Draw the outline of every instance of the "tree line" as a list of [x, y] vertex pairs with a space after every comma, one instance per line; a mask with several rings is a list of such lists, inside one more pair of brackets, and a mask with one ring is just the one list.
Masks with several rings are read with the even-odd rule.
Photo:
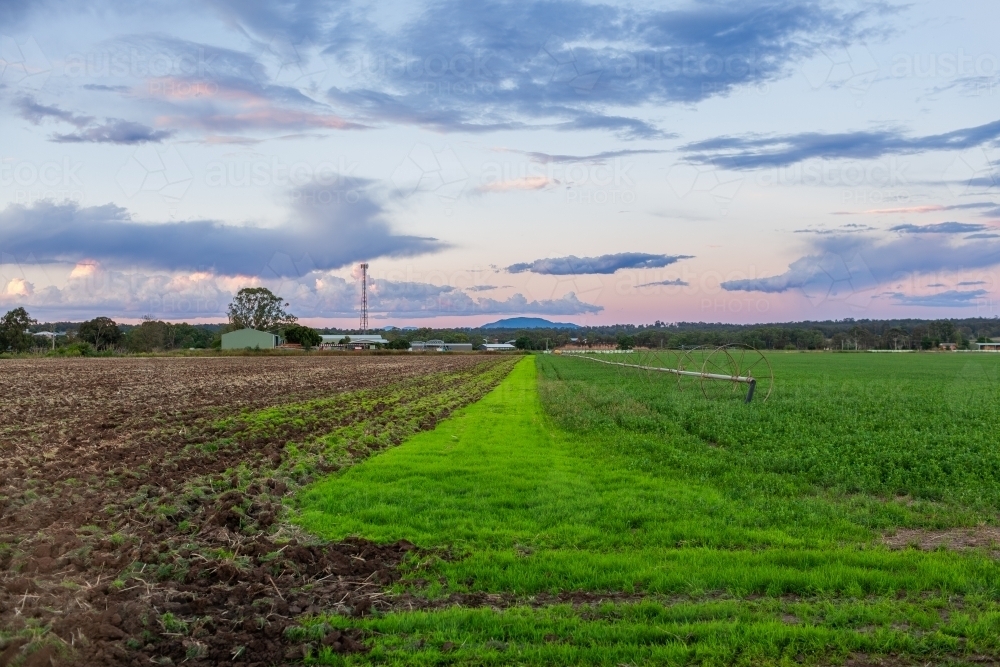
[[[742, 325], [698, 322], [655, 323], [644, 325], [625, 324], [571, 329], [525, 329], [431, 328], [379, 331], [389, 342], [389, 349], [407, 349], [412, 341], [438, 339], [448, 343], [471, 343], [476, 350], [485, 342], [514, 342], [519, 349], [532, 350], [552, 349], [568, 344], [628, 347], [668, 348], [744, 344], [760, 349], [805, 350], [931, 349], [948, 342], [965, 349], [976, 341], [984, 342], [1000, 335], [1000, 318], [979, 318], [928, 320], [845, 320]], [[146, 317], [137, 325], [120, 324], [107, 317], [99, 317], [77, 324], [41, 325], [22, 307], [7, 312], [0, 320], [0, 352], [24, 352], [33, 348], [54, 347], [56, 352], [74, 353], [101, 352], [147, 352], [220, 347], [223, 332], [246, 328], [275, 333], [308, 349], [321, 343], [320, 333], [362, 333], [358, 331], [316, 330], [299, 324], [297, 318], [286, 310], [288, 303], [265, 288], [241, 288], [228, 308], [228, 322], [215, 324], [171, 323]], [[45, 326], [67, 333], [54, 341], [32, 335]]]
[[[229, 322], [225, 324], [195, 325], [184, 323], [170, 323], [147, 316], [137, 325], [120, 324], [111, 318], [102, 316], [76, 324], [62, 323], [61, 327], [39, 324], [22, 306], [7, 312], [0, 320], [0, 352], [22, 353], [34, 349], [48, 348], [56, 354], [125, 353], [143, 353], [174, 350], [220, 348], [222, 333], [243, 328], [253, 328], [279, 334], [287, 341], [309, 348], [320, 344], [322, 338], [314, 329], [298, 324], [296, 317], [284, 311], [288, 304], [265, 288], [246, 288], [239, 291], [228, 309]], [[62, 336], [46, 338], [37, 335], [47, 326], [52, 334], [61, 329]]]

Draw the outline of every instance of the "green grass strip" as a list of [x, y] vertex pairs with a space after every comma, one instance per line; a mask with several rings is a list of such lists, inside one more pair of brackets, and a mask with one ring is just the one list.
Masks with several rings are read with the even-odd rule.
[[[994, 654], [1000, 649], [1000, 615], [994, 602], [956, 604], [941, 598], [916, 603], [891, 600], [805, 603], [775, 599], [752, 601], [721, 600], [704, 602], [609, 604], [576, 608], [565, 604], [536, 608], [522, 606], [503, 610], [452, 608], [430, 612], [405, 612], [359, 620], [336, 616], [315, 618], [292, 636], [311, 645], [311, 663], [328, 664], [446, 665], [450, 664], [511, 665], [759, 665], [836, 664], [851, 654], [906, 654], [939, 665], [942, 658]], [[331, 628], [361, 627], [373, 637], [371, 654], [342, 657], [325, 650], [319, 641]]]
[[1000, 569], [985, 555], [912, 551], [893, 552], [874, 544], [872, 532], [839, 516], [836, 505], [814, 498], [765, 511], [705, 483], [677, 476], [674, 471], [637, 466], [632, 457], [615, 451], [613, 433], [571, 434], [557, 427], [544, 412], [537, 393], [535, 359], [527, 358], [491, 393], [430, 431], [418, 434], [400, 446], [313, 485], [301, 494], [298, 521], [307, 529], [333, 540], [354, 534], [382, 542], [407, 539], [422, 547], [450, 549], [453, 559], [431, 559], [415, 568], [410, 579], [432, 581], [423, 591], [428, 595], [468, 590], [525, 594], [578, 590], [697, 594], [721, 590], [733, 595], [782, 594], [857, 596], [927, 591], [993, 594]]

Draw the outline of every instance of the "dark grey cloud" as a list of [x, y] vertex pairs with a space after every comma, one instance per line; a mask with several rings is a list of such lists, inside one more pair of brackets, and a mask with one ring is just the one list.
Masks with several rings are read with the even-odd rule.
[[[612, 113], [610, 109], [632, 109], [656, 104], [687, 103], [729, 94], [734, 88], [787, 77], [794, 64], [816, 53], [826, 45], [841, 45], [873, 35], [867, 26], [893, 10], [879, 2], [859, 11], [840, 10], [828, 3], [772, 1], [762, 2], [717, 1], [667, 9], [557, 0], [522, 3], [493, 1], [471, 4], [454, 0], [445, 0], [429, 4], [402, 25], [388, 29], [369, 20], [360, 9], [332, 15], [325, 5], [314, 5], [316, 21], [295, 34], [312, 38], [326, 19], [326, 53], [335, 58], [342, 82], [329, 90], [329, 99], [374, 122], [404, 122], [447, 131], [488, 131], [526, 127], [609, 130], [627, 139], [666, 137], [666, 133], [649, 120]], [[299, 16], [303, 5], [291, 3], [287, 16]], [[259, 21], [256, 10], [250, 10], [248, 20]], [[229, 11], [240, 14], [234, 2]]]
[[110, 117], [103, 123], [97, 123], [93, 116], [80, 115], [54, 106], [40, 104], [32, 98], [23, 98], [16, 101], [15, 105], [22, 117], [37, 125], [48, 119], [52, 119], [68, 123], [76, 127], [77, 131], [65, 134], [55, 133], [49, 139], [58, 143], [102, 143], [125, 144], [159, 143], [175, 134], [173, 130], [156, 130], [140, 123]]
[[90, 258], [108, 266], [135, 266], [158, 270], [210, 271], [226, 275], [256, 275], [269, 266], [279, 275], [295, 275], [301, 271], [290, 264], [275, 266], [270, 262], [277, 253], [308, 260], [302, 264], [324, 271], [360, 260], [386, 256], [408, 256], [437, 251], [447, 246], [436, 239], [395, 234], [383, 217], [382, 208], [363, 193], [352, 204], [319, 187], [309, 186], [295, 191], [290, 223], [270, 228], [229, 225], [209, 220], [147, 224], [135, 222], [125, 209], [112, 205], [90, 207], [42, 202], [29, 208], [12, 204], [0, 213], [0, 239], [4, 252], [21, 258], [31, 256], [40, 263], [75, 262]]
[[[306, 71], [322, 77], [324, 70], [314, 71], [307, 65], [318, 62], [317, 50], [299, 52], [297, 46], [277, 37], [269, 43], [255, 44], [248, 52], [162, 35], [133, 35], [119, 38], [108, 44], [106, 57], [121, 75], [107, 83], [95, 84], [94, 90], [132, 89], [137, 102], [161, 123], [180, 130], [226, 134], [253, 131], [267, 132], [362, 128], [360, 124], [344, 118], [310, 89], [316, 83]], [[71, 62], [67, 67], [86, 68], [86, 63]]]
[[970, 203], [956, 204], [942, 206], [940, 210], [955, 210], [978, 209], [994, 209], [999, 206], [994, 202], [968, 202]]
[[90, 91], [125, 93], [129, 90], [129, 86], [119, 85], [89, 84], [84, 84], [82, 88]]
[[27, 97], [16, 100], [14, 104], [20, 116], [36, 125], [40, 124], [47, 119], [53, 119], [63, 121], [78, 127], [85, 127], [94, 121], [94, 117], [90, 116], [79, 115], [55, 106], [39, 104], [34, 98]]
[[606, 151], [589, 155], [576, 155], [550, 154], [542, 152], [511, 150], [505, 151], [525, 155], [535, 162], [546, 163], [603, 163], [611, 159], [636, 155], [651, 154], [662, 154], [670, 151], [658, 149], [623, 149], [625, 150]]
[[492, 291], [498, 289], [509, 288], [513, 286], [507, 285], [498, 286], [492, 285], [476, 285], [465, 288], [467, 292], [468, 291], [473, 292]]
[[837, 235], [844, 234], [861, 233], [877, 229], [868, 225], [851, 223], [834, 228], [810, 228], [793, 230], [793, 233], [800, 234]]
[[933, 307], [968, 307], [977, 305], [989, 294], [985, 289], [964, 291], [958, 290], [951, 290], [931, 295], [911, 295], [895, 292], [888, 294], [893, 298], [895, 305]]
[[966, 239], [985, 239], [1000, 238], [1000, 234], [992, 233], [976, 233], [963, 237]]
[[628, 252], [591, 257], [581, 257], [571, 256], [541, 259], [528, 263], [517, 263], [507, 267], [506, 271], [510, 273], [530, 272], [539, 274], [554, 275], [599, 274], [612, 274], [621, 269], [639, 269], [662, 268], [683, 259], [689, 259], [693, 256], [681, 255], [670, 255]]
[[689, 282], [679, 279], [673, 279], [671, 280], [665, 280], [646, 283], [641, 284], [636, 286], [639, 288], [643, 287], [658, 286], [689, 286]]
[[[388, 123], [413, 124], [441, 131], [482, 132], [524, 129], [610, 132], [626, 139], [672, 138], [652, 115], [658, 105], [694, 102], [789, 76], [797, 64], [826, 48], [879, 37], [883, 19], [896, 11], [886, 3], [874, 2], [854, 9], [815, 0], [716, 1], [673, 8], [645, 7], [552, 0], [533, 2], [439, 0], [400, 14], [402, 20], [389, 23], [374, 17], [370, 4], [316, 0], [269, 3], [211, 0], [208, 5], [252, 44], [246, 52], [156, 35], [124, 37], [107, 47], [116, 63], [131, 63], [125, 76], [83, 84], [88, 90], [121, 91], [129, 88], [171, 128], [223, 132], [254, 130], [352, 129]], [[214, 93], [189, 99], [154, 90], [160, 84], [172, 90], [207, 84]], [[179, 11], [173, 4], [157, 2], [144, 8], [150, 16]], [[335, 84], [317, 88], [328, 69]], [[116, 10], [127, 7], [118, 0], [106, 0]], [[66, 68], [86, 69], [85, 63], [69, 62]]]
[[125, 144], [159, 143], [175, 134], [174, 130], [156, 130], [139, 123], [118, 119], [108, 119], [105, 123], [90, 126], [68, 134], [54, 134], [51, 140], [60, 143], [102, 143]]
[[884, 285], [917, 274], [958, 271], [991, 267], [1000, 264], [1000, 242], [987, 240], [948, 243], [933, 235], [921, 234], [908, 234], [887, 240], [881, 240], [868, 236], [822, 236], [814, 238], [811, 253], [791, 263], [787, 271], [775, 276], [727, 281], [722, 283], [723, 289], [731, 291], [758, 291], [768, 293], [780, 293], [799, 288], [810, 294], [839, 284], [841, 289], [858, 292]]
[[741, 170], [785, 166], [815, 158], [828, 160], [843, 159], [873, 159], [889, 154], [904, 155], [940, 150], [960, 150], [983, 145], [1000, 139], [1000, 120], [978, 126], [934, 135], [910, 137], [897, 130], [883, 130], [836, 133], [809, 132], [790, 135], [769, 136], [749, 135], [740, 137], [726, 136], [690, 143], [682, 147], [688, 161], [697, 164], [711, 164], [724, 169]]
[[995, 172], [982, 176], [977, 176], [961, 182], [969, 187], [993, 188], [1000, 185], [1000, 173]]
[[962, 281], [955, 284], [958, 286], [971, 286], [984, 285], [988, 284], [987, 281], [978, 280], [976, 281]]
[[894, 231], [909, 234], [964, 234], [986, 230], [991, 228], [985, 225], [973, 223], [949, 222], [922, 225], [906, 224], [897, 225], [889, 228], [889, 231]]

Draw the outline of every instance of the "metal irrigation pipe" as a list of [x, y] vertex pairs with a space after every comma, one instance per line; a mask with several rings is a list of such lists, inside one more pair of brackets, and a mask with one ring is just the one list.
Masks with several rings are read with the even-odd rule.
[[678, 369], [665, 368], [615, 362], [589, 357], [584, 354], [574, 354], [572, 356], [605, 364], [669, 373], [681, 376], [704, 378], [742, 383], [748, 384], [748, 391], [744, 402], [749, 404], [752, 400], [756, 386], [756, 379], [750, 376], [737, 376], [699, 372], [695, 371], [685, 371]]

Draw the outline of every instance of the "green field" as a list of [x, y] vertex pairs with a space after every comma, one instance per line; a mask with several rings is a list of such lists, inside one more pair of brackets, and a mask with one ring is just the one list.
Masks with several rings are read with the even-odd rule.
[[[614, 367], [550, 355], [525, 358], [496, 390], [430, 431], [307, 488], [299, 497], [298, 522], [328, 540], [357, 534], [377, 541], [410, 540], [422, 548], [395, 592], [409, 594], [426, 608], [355, 618], [331, 616], [313, 618], [300, 633], [307, 639], [333, 628], [363, 628], [373, 651], [344, 658], [317, 647], [312, 659], [321, 663], [460, 664], [727, 664], [838, 663], [853, 655], [902, 655], [915, 660], [962, 660], [1000, 653], [999, 571], [988, 536], [1000, 505], [999, 356], [967, 354], [772, 354], [777, 383], [769, 402], [709, 401], [696, 391], [680, 391], [672, 378], [619, 373]], [[955, 527], [968, 527], [976, 548], [889, 548], [882, 541], [902, 527], [917, 544]], [[468, 605], [473, 593], [486, 604]]]

